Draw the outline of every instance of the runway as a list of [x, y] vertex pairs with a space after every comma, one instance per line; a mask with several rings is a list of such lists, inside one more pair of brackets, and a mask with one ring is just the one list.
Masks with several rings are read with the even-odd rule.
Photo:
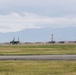
[[5, 55], [7, 56], [0, 56], [0, 60], [76, 60], [76, 55], [26, 55], [22, 56], [16, 55], [12, 56], [8, 55], [10, 56]]

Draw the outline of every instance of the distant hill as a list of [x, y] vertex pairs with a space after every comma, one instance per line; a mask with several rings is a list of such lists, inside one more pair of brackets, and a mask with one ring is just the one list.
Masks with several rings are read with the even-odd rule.
[[16, 39], [17, 40], [19, 36], [21, 42], [39, 42], [50, 41], [51, 39], [51, 34], [54, 34], [54, 40], [56, 41], [65, 40], [63, 41], [70, 40], [76, 40], [76, 27], [67, 27], [65, 28], [47, 28], [33, 29], [27, 29], [20, 31], [16, 32], [4, 33], [0, 33], [0, 42], [8, 42], [12, 40], [13, 40], [14, 36]]

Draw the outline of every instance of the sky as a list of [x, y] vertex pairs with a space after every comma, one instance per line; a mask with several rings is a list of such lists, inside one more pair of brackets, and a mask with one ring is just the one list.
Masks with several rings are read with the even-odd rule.
[[13, 32], [20, 31], [25, 29], [34, 28], [43, 28], [47, 27], [56, 28], [71, 27], [76, 27], [76, 0], [0, 0], [0, 32], [2, 33]]

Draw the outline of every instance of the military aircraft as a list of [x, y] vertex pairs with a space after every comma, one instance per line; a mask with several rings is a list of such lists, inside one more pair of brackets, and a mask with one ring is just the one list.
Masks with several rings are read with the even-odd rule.
[[50, 44], [54, 44], [56, 42], [54, 41], [49, 41], [48, 43]]
[[14, 45], [15, 44], [20, 44], [19, 38], [18, 37], [18, 42], [17, 40], [16, 42], [14, 37], [12, 41], [9, 42]]
[[65, 41], [59, 41], [60, 44], [65, 43]]

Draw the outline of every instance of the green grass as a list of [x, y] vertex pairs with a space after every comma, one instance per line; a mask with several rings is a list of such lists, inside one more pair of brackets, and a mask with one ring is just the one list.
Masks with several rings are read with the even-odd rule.
[[16, 60], [18, 61], [0, 61], [0, 75], [76, 75], [76, 61], [48, 61], [50, 60], [46, 61], [45, 60], [43, 61], [34, 61], [30, 60], [20, 61]]
[[[37, 60], [39, 61], [35, 60], [20, 60], [22, 61], [18, 60], [8, 60], [4, 61], [6, 60], [2, 61], [0, 59], [0, 75], [76, 75], [76, 61], [64, 61], [66, 60], [61, 61], [57, 61], [57, 60], [52, 61], [46, 60], [48, 61], [44, 60]], [[31, 44], [27, 45], [0, 45], [0, 53], [1, 55], [10, 54], [10, 55], [17, 54], [22, 54], [20, 55], [25, 54], [76, 54], [76, 44], [68, 44], [58, 45], [54, 44], [56, 45], [44, 44], [39, 44], [41, 45], [37, 44]]]
[[2, 55], [6, 54], [4, 55], [8, 54], [12, 55], [13, 54], [22, 54], [20, 55], [25, 54], [39, 54], [37, 55], [44, 54], [76, 54], [76, 44], [68, 44], [58, 45], [44, 44], [39, 44], [41, 45], [37, 44], [32, 44], [26, 45], [27, 44], [23, 45], [1, 45], [0, 48], [0, 55]]

